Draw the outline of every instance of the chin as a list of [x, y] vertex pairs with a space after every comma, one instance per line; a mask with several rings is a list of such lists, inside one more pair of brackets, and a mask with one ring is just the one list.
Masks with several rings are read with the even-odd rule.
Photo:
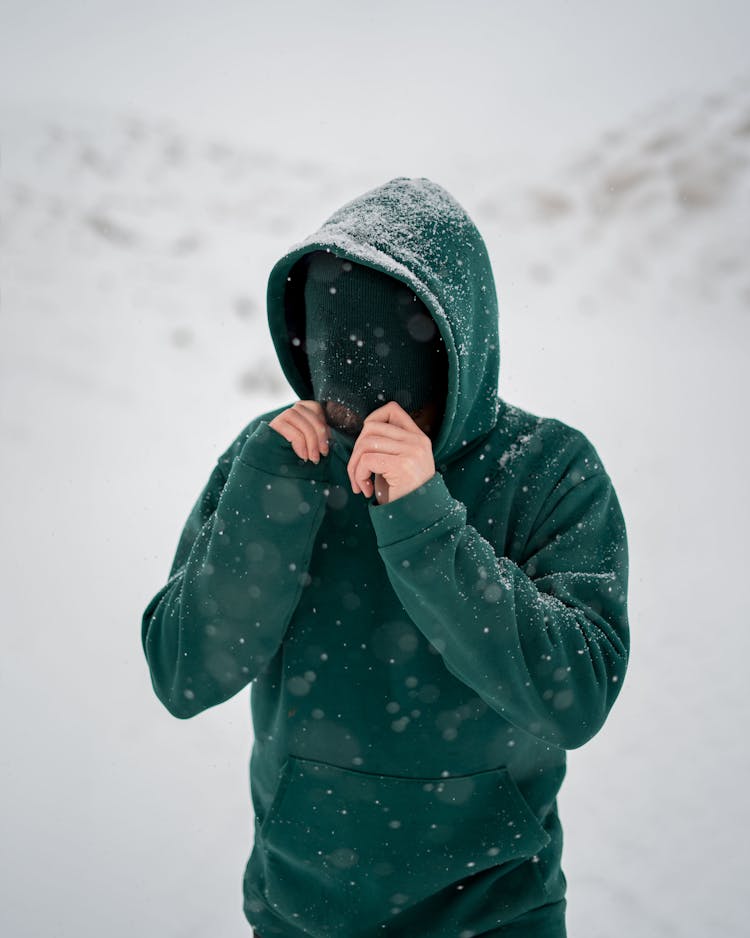
[[345, 406], [333, 401], [326, 401], [323, 405], [324, 412], [328, 423], [331, 427], [348, 436], [354, 438], [358, 436], [362, 428], [362, 421], [350, 409]]

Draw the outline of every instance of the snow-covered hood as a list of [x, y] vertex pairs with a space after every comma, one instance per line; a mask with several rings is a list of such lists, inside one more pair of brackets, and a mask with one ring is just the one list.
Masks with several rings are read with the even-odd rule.
[[291, 247], [272, 268], [267, 287], [267, 311], [269, 327], [282, 370], [300, 400], [314, 398], [305, 347], [304, 288], [305, 271], [299, 260], [313, 250], [329, 250], [339, 256], [382, 271], [406, 284], [424, 302], [437, 323], [448, 354], [448, 392], [443, 421], [433, 446], [435, 462], [447, 463], [474, 440], [486, 434], [495, 424], [498, 412], [498, 386], [500, 358], [497, 297], [488, 252], [477, 227], [459, 203], [442, 187], [426, 178], [396, 177], [346, 203], [329, 217], [318, 230]]

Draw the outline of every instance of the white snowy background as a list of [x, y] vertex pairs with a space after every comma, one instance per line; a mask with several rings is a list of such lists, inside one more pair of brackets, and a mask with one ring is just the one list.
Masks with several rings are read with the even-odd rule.
[[618, 492], [630, 535], [632, 659], [623, 690], [602, 732], [571, 754], [561, 798], [570, 938], [746, 936], [748, 655], [747, 343], [750, 314], [750, 7], [740, 2], [399, 3], [111, 2], [5, 2], [0, 3], [0, 285], [0, 459], [3, 499], [0, 796], [0, 934], [14, 938], [250, 937], [241, 908], [241, 877], [253, 841], [247, 765], [252, 744], [248, 691], [188, 722], [173, 719], [154, 696], [140, 642], [140, 614], [165, 579], [183, 522], [219, 454], [255, 414], [294, 398], [277, 364], [265, 318], [265, 287], [272, 263], [345, 201], [397, 175], [427, 176], [447, 188], [476, 220], [491, 253], [500, 302], [501, 394], [511, 403], [580, 427], [598, 449]]

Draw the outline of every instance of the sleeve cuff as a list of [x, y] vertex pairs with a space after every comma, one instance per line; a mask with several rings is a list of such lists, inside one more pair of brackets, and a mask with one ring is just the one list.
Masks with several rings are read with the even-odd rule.
[[323, 481], [327, 480], [329, 473], [327, 463], [331, 456], [323, 456], [318, 464], [310, 460], [304, 460], [297, 456], [290, 441], [269, 426], [268, 422], [263, 420], [245, 440], [238, 454], [238, 460], [244, 464], [272, 474], [296, 478], [316, 479]]
[[383, 548], [416, 535], [445, 518], [465, 509], [462, 503], [453, 498], [440, 472], [436, 471], [430, 479], [414, 490], [391, 502], [379, 505], [373, 495], [368, 504], [369, 513], [376, 536], [378, 548]]

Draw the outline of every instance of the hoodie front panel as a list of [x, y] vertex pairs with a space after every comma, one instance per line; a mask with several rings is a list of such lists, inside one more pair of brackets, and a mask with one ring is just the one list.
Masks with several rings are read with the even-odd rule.
[[[254, 684], [253, 714], [256, 744], [265, 748], [270, 776], [277, 779], [288, 753], [372, 772], [408, 776], [437, 776], [489, 769], [501, 763], [517, 768], [513, 775], [521, 788], [532, 785], [541, 760], [545, 766], [564, 765], [564, 750], [550, 746], [503, 719], [472, 690], [447, 671], [439, 652], [412, 622], [392, 586], [370, 521], [368, 500], [352, 491], [346, 469], [350, 444], [337, 430], [321, 486], [327, 507], [314, 542], [299, 598], [276, 659]], [[473, 507], [483, 487], [482, 441], [471, 452], [444, 469], [445, 483]], [[511, 520], [501, 514], [486, 526], [498, 536]], [[521, 523], [516, 524], [516, 544], [507, 550], [517, 550]], [[266, 805], [257, 805], [261, 817]], [[482, 528], [481, 517], [473, 520]]]
[[[252, 713], [255, 740], [251, 762], [251, 784], [256, 822], [255, 844], [245, 872], [246, 912], [260, 933], [301, 934], [375, 935], [389, 921], [387, 934], [419, 935], [422, 904], [448, 901], [443, 891], [462, 887], [453, 901], [455, 920], [442, 911], [424, 923], [424, 935], [455, 935], [461, 903], [471, 903], [470, 874], [485, 871], [514, 890], [502, 908], [492, 908], [492, 922], [499, 924], [556, 896], [561, 891], [554, 854], [561, 844], [555, 797], [565, 773], [565, 752], [508, 721], [447, 668], [439, 651], [416, 626], [394, 590], [381, 558], [370, 518], [371, 502], [352, 492], [346, 469], [351, 444], [338, 430], [317, 487], [327, 506], [314, 540], [300, 596], [276, 656], [252, 684]], [[483, 460], [491, 448], [480, 439], [472, 450], [444, 467], [446, 483], [473, 505]], [[495, 520], [499, 531], [507, 521], [500, 516]], [[552, 844], [550, 858], [540, 855]]]

